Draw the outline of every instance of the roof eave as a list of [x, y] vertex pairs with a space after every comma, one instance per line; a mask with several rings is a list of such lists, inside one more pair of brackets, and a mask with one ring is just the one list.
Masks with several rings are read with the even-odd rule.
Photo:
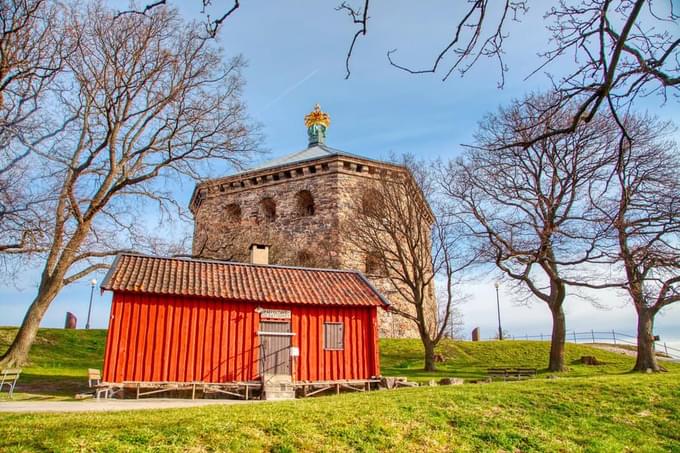
[[128, 254], [130, 253], [119, 253], [115, 258], [105, 276], [100, 286], [100, 293], [102, 293], [106, 290], [112, 290], [109, 284], [112, 277], [114, 273], [120, 259], [122, 255]]
[[117, 289], [107, 288], [107, 290], [116, 293], [138, 294], [142, 295], [165, 296], [182, 298], [215, 299], [226, 302], [243, 302], [251, 304], [261, 304], [293, 306], [322, 306], [366, 308], [379, 306], [386, 309], [384, 306], [387, 302], [380, 297], [381, 305], [373, 303], [337, 303], [333, 304], [329, 303], [309, 302], [278, 300], [267, 300], [247, 298], [220, 297], [208, 295], [203, 295], [185, 294], [173, 292], [149, 291], [126, 289]]
[[410, 173], [407, 167], [397, 164], [344, 152], [332, 149], [324, 146], [324, 149], [332, 150], [333, 153], [325, 156], [319, 156], [293, 162], [285, 163], [269, 167], [265, 167], [244, 171], [227, 176], [209, 179], [196, 184], [189, 202], [189, 208], [194, 213], [194, 200], [199, 190], [207, 186], [209, 186], [221, 181], [225, 182], [238, 179], [245, 179], [254, 175], [262, 173], [267, 173], [288, 168], [293, 169], [314, 162], [322, 162], [341, 158], [352, 159], [391, 168], [402, 170]]
[[355, 271], [356, 275], [358, 275], [363, 281], [378, 297], [383, 304], [382, 308], [388, 310], [391, 304], [375, 287], [367, 278], [364, 274], [358, 271]]

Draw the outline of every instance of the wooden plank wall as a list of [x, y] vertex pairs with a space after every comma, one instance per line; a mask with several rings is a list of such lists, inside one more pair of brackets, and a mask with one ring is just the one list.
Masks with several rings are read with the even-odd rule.
[[[256, 334], [260, 319], [255, 307], [292, 310], [292, 345], [300, 347], [300, 356], [296, 360], [296, 380], [312, 380], [366, 379], [379, 374], [376, 307], [311, 306], [276, 304], [258, 304], [210, 299], [128, 293], [114, 293], [106, 346], [103, 380], [107, 382], [138, 381], [182, 381], [227, 382], [254, 380], [259, 377], [259, 340]], [[324, 350], [323, 322], [343, 322], [344, 350]]]
[[[311, 380], [366, 379], [379, 374], [379, 370], [375, 361], [374, 352], [377, 348], [377, 337], [372, 331], [372, 319], [377, 307], [366, 308], [352, 307], [330, 307], [311, 306], [293, 309], [292, 329], [296, 334], [293, 338], [293, 346], [300, 347], [300, 355], [296, 364], [296, 377], [301, 380]], [[324, 322], [342, 322], [344, 327], [344, 350], [325, 350], [324, 345]]]

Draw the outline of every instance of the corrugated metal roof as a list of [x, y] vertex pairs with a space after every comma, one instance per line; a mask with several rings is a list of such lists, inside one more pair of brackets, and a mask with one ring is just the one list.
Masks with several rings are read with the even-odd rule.
[[117, 258], [101, 286], [104, 290], [159, 294], [211, 297], [225, 299], [261, 302], [324, 305], [377, 306], [388, 303], [359, 272], [279, 266], [267, 266], [204, 260], [145, 256], [132, 254], [121, 254]]

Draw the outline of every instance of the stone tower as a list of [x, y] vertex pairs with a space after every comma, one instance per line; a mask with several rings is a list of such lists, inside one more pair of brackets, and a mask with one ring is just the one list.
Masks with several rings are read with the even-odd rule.
[[[357, 199], [367, 185], [376, 180], [379, 174], [409, 173], [404, 167], [355, 155], [326, 146], [325, 140], [330, 118], [317, 107], [305, 117], [309, 141], [306, 149], [267, 162], [248, 171], [203, 182], [195, 188], [190, 204], [195, 220], [192, 255], [207, 258], [248, 262], [250, 244], [268, 244], [270, 248], [270, 264], [360, 270], [389, 299], [390, 303], [408, 311], [414, 311], [399, 296], [388, 279], [373, 272], [369, 257], [363, 256], [343, 236], [344, 222], [351, 222]], [[403, 317], [380, 310], [380, 337], [419, 337], [415, 324]], [[432, 318], [436, 317], [434, 294], [430, 293]]]

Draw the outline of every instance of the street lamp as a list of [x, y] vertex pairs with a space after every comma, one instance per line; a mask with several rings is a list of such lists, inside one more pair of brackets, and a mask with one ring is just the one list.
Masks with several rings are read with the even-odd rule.
[[89, 303], [88, 314], [85, 329], [89, 329], [90, 328], [91, 308], [92, 308], [93, 294], [97, 281], [96, 279], [92, 279], [90, 283], [91, 283], [91, 291]]
[[495, 285], [496, 293], [497, 304], [498, 322], [498, 336], [499, 340], [503, 340], [503, 334], [501, 324], [500, 306], [499, 295], [499, 290], [500, 284], [497, 280], [494, 285]]

